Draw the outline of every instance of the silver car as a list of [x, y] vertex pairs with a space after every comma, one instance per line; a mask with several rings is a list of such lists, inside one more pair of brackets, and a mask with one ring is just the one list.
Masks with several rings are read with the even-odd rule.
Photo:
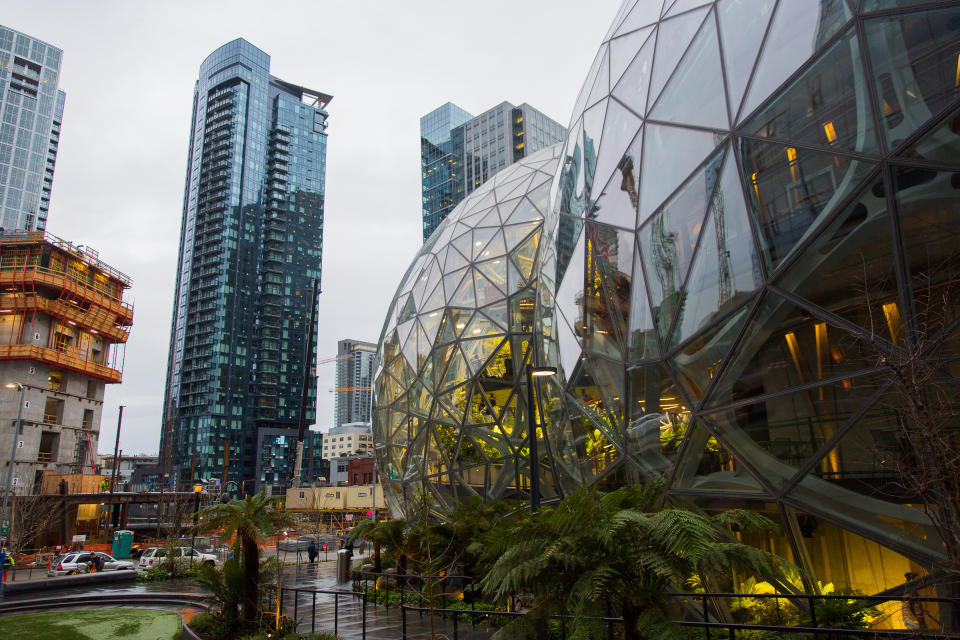
[[[217, 566], [217, 556], [213, 554], [200, 553], [194, 549], [183, 547], [174, 547], [172, 550], [177, 563], [186, 565], [195, 564], [207, 564], [213, 566]], [[168, 548], [164, 547], [151, 547], [144, 551], [139, 560], [138, 567], [140, 570], [144, 570], [159, 566], [163, 563], [167, 556]]]
[[[72, 575], [88, 572], [88, 558], [91, 552], [84, 551], [66, 553], [52, 559], [47, 576], [52, 577], [66, 575]], [[106, 553], [98, 552], [92, 552], [99, 558], [103, 560], [103, 571], [128, 570], [135, 570], [135, 566], [132, 561], [116, 559]]]

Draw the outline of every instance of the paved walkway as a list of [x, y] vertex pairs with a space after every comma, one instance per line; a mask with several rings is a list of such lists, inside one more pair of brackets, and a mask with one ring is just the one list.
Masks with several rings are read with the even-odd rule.
[[[296, 599], [286, 590], [283, 608], [285, 614], [298, 620], [298, 630], [303, 633], [324, 630], [335, 631], [345, 640], [399, 640], [403, 638], [401, 610], [395, 608], [386, 609], [368, 602], [366, 609], [366, 635], [364, 635], [364, 609], [362, 599], [351, 595], [313, 594], [301, 591]], [[282, 570], [281, 578], [285, 588], [296, 588], [351, 592], [352, 583], [336, 584], [336, 553], [329, 553], [325, 562], [322, 552], [317, 563], [311, 565], [306, 562], [306, 554], [302, 552], [299, 564], [296, 552], [286, 552], [266, 549], [263, 557], [276, 557], [287, 565]], [[492, 633], [491, 629], [479, 626], [473, 629], [468, 621], [458, 621], [456, 632], [452, 620], [435, 615], [432, 635], [429, 616], [408, 611], [407, 616], [407, 640], [455, 639], [462, 640], [486, 640]], [[159, 581], [97, 586], [88, 588], [52, 588], [42, 593], [46, 597], [104, 594], [115, 595], [127, 593], [171, 592], [196, 593], [203, 590], [190, 581]], [[8, 602], [29, 599], [36, 594], [10, 594], [1, 600]]]
[[[366, 605], [366, 633], [364, 637], [364, 608], [362, 599], [351, 595], [315, 594], [303, 591], [295, 598], [286, 590], [283, 608], [285, 614], [298, 620], [298, 632], [322, 631], [334, 631], [345, 640], [397, 640], [403, 638], [403, 620], [399, 609], [376, 606], [371, 602]], [[433, 629], [431, 634], [430, 616], [407, 611], [407, 640], [437, 639], [486, 640], [494, 631], [481, 624], [474, 628], [468, 621], [458, 621], [455, 629], [453, 620], [439, 616], [434, 617]], [[335, 563], [330, 553], [330, 561], [324, 562], [322, 556], [315, 565], [303, 564], [286, 567], [283, 576], [284, 587], [336, 591], [350, 591], [353, 583], [337, 584]], [[295, 553], [290, 553], [289, 561], [295, 561]]]

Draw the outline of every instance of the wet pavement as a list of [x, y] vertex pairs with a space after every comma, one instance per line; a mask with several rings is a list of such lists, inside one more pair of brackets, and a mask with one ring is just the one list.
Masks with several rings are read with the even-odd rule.
[[[486, 640], [493, 630], [479, 625], [474, 629], [468, 621], [459, 621], [455, 629], [451, 619], [434, 616], [432, 633], [430, 616], [408, 611], [406, 615], [406, 636], [403, 632], [403, 618], [398, 608], [389, 609], [369, 603], [365, 607], [362, 599], [351, 594], [352, 583], [336, 584], [336, 554], [329, 553], [325, 562], [322, 552], [318, 562], [311, 565], [306, 562], [306, 554], [300, 553], [299, 564], [296, 552], [278, 552], [274, 549], [264, 550], [264, 557], [274, 557], [287, 564], [281, 570], [281, 581], [285, 588], [283, 607], [284, 614], [298, 621], [298, 631], [305, 633], [324, 630], [334, 631], [345, 640], [393, 640], [405, 638], [412, 640], [439, 638], [470, 640]], [[203, 589], [195, 583], [179, 580], [99, 585], [95, 587], [54, 589], [43, 590], [42, 596], [46, 598], [70, 595], [169, 593], [204, 593]], [[0, 602], [23, 601], [38, 597], [37, 593], [4, 595]], [[196, 612], [182, 607], [157, 606], [153, 608], [177, 611], [188, 620]], [[342, 595], [319, 593], [319, 591], [341, 591]], [[304, 589], [294, 597], [289, 588]]]

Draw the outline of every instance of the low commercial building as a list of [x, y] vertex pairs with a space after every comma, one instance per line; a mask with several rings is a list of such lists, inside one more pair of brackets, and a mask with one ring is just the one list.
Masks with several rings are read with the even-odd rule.
[[357, 455], [372, 454], [373, 450], [372, 431], [369, 423], [351, 423], [331, 428], [324, 436], [322, 444], [322, 457], [329, 460], [340, 457]]

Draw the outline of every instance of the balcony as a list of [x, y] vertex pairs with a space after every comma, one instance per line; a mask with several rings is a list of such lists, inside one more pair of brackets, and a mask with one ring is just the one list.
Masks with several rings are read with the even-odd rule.
[[104, 308], [92, 305], [86, 310], [78, 306], [67, 303], [59, 299], [49, 299], [31, 294], [18, 294], [0, 294], [0, 309], [6, 310], [10, 309], [27, 312], [35, 311], [74, 323], [81, 328], [94, 331], [102, 335], [109, 341], [120, 343], [126, 342], [129, 336], [129, 324], [123, 325], [124, 320]]
[[62, 368], [100, 379], [108, 383], [120, 383], [122, 379], [122, 372], [118, 370], [87, 360], [75, 350], [68, 350], [60, 351], [34, 345], [0, 345], [0, 360], [32, 360], [55, 365]]
[[61, 271], [57, 271], [36, 265], [29, 265], [22, 267], [6, 268], [0, 271], [0, 285], [22, 288], [29, 286], [47, 286], [59, 290], [69, 292], [78, 298], [104, 309], [117, 317], [117, 322], [125, 326], [132, 325], [133, 317], [133, 307], [119, 299], [103, 292], [89, 284], [81, 282]]

